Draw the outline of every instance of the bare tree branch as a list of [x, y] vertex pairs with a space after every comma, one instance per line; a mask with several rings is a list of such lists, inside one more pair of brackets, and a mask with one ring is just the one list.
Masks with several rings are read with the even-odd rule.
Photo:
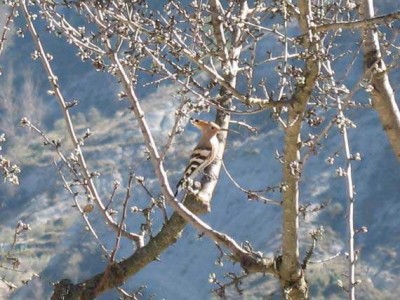
[[312, 28], [314, 32], [324, 32], [332, 30], [341, 30], [346, 29], [350, 30], [359, 29], [372, 28], [377, 25], [387, 25], [394, 21], [400, 19], [400, 11], [388, 14], [379, 16], [376, 17], [372, 15], [366, 16], [366, 19], [356, 21], [340, 22], [331, 23], [331, 24], [316, 25]]
[[[394, 91], [390, 83], [388, 72], [385, 62], [382, 58], [377, 31], [374, 28], [366, 30], [363, 44], [364, 50], [364, 63], [366, 70], [371, 69], [372, 70], [365, 75], [370, 79], [372, 102], [374, 109], [377, 111], [383, 127], [388, 137], [390, 143], [398, 159], [400, 160], [400, 112], [395, 97]], [[362, 0], [361, 5], [363, 17], [369, 19], [374, 18], [373, 0]], [[400, 18], [400, 13], [396, 13], [397, 17]]]
[[7, 38], [7, 33], [11, 30], [10, 26], [13, 20], [15, 11], [16, 9], [16, 4], [13, 4], [9, 10], [9, 13], [7, 17], [6, 21], [3, 27], [3, 29], [0, 40], [0, 55], [1, 55], [4, 49], [4, 44]]
[[123, 229], [125, 225], [125, 220], [127, 216], [127, 206], [131, 193], [131, 188], [132, 182], [134, 175], [135, 174], [131, 173], [130, 174], [126, 191], [126, 196], [123, 205], [123, 207], [121, 219], [119, 225], [119, 229], [117, 233], [115, 244], [110, 256], [110, 261], [111, 263], [115, 261], [115, 257], [117, 252], [119, 248], [121, 238]]
[[[175, 40], [167, 39], [163, 36], [158, 37], [164, 42], [172, 48], [179, 48], [182, 54], [186, 56], [189, 60], [197, 65], [200, 69], [208, 74], [212, 79], [217, 80], [219, 84], [232, 94], [234, 97], [248, 106], [257, 105], [265, 109], [276, 107], [283, 107], [291, 104], [291, 102], [283, 100], [276, 101], [272, 101], [268, 99], [264, 99], [256, 97], [250, 97], [243, 95], [226, 80], [223, 75], [219, 74], [217, 70], [210, 66], [206, 64], [202, 57], [199, 57], [197, 53], [190, 50], [187, 46], [175, 32], [174, 34]], [[142, 26], [136, 22], [129, 20], [118, 14], [112, 15], [119, 20], [128, 24], [136, 28], [142, 32], [151, 35], [155, 35], [151, 31], [147, 30]]]
[[[62, 110], [64, 118], [66, 124], [70, 139], [74, 147], [86, 184], [87, 189], [92, 198], [99, 206], [101, 212], [111, 227], [117, 231], [119, 230], [118, 225], [113, 219], [106, 209], [98, 193], [92, 178], [91, 174], [88, 169], [78, 138], [76, 136], [74, 127], [65, 101], [60, 89], [57, 76], [53, 72], [48, 57], [40, 40], [34, 25], [32, 21], [32, 17], [28, 11], [25, 0], [21, 0], [20, 2], [27, 24], [40, 55], [41, 60], [46, 71], [47, 72], [50, 84]], [[139, 235], [123, 231], [123, 235], [128, 238], [134, 240], [140, 244], [141, 238]]]
[[87, 215], [82, 208], [79, 203], [77, 199], [77, 193], [73, 192], [63, 173], [61, 167], [56, 164], [58, 163], [54, 163], [58, 168], [59, 173], [64, 184], [64, 188], [68, 191], [73, 198], [75, 204], [83, 218], [85, 222], [88, 229], [94, 237], [101, 248], [105, 255], [109, 255], [107, 248], [104, 245], [95, 231], [90, 221], [89, 220]]
[[[299, 261], [298, 228], [299, 188], [299, 179], [301, 175], [299, 171], [300, 154], [298, 145], [301, 140], [300, 133], [302, 125], [304, 112], [313, 90], [320, 70], [320, 63], [310, 56], [306, 61], [304, 68], [304, 84], [297, 86], [292, 96], [293, 106], [289, 108], [288, 117], [288, 126], [286, 130], [285, 140], [283, 173], [284, 181], [287, 186], [283, 194], [283, 232], [285, 233], [282, 237], [282, 266], [280, 267], [281, 281], [281, 285], [283, 290], [287, 289], [289, 298], [301, 299], [308, 298], [308, 291], [304, 281]], [[300, 27], [306, 37], [305, 47], [316, 53], [319, 49], [318, 42], [313, 40], [310, 28], [310, 22], [312, 22], [311, 1], [307, 0], [299, 0], [300, 18]], [[298, 282], [295, 289], [292, 285], [293, 282]]]
[[110, 58], [117, 67], [119, 76], [125, 89], [125, 91], [131, 101], [133, 109], [132, 110], [137, 120], [146, 144], [159, 182], [164, 195], [168, 203], [188, 222], [198, 230], [217, 242], [222, 244], [227, 247], [232, 251], [242, 255], [246, 253], [244, 250], [228, 237], [215, 231], [191, 212], [184, 205], [174, 198], [172, 190], [168, 182], [165, 169], [158, 153], [157, 148], [146, 120], [145, 115], [142, 109], [135, 92], [116, 52], [115, 52], [109, 47]]
[[229, 178], [237, 188], [246, 194], [249, 200], [254, 200], [254, 199], [258, 200], [259, 199], [265, 203], [266, 204], [273, 204], [281, 206], [282, 204], [281, 202], [264, 197], [253, 191], [243, 188], [233, 177], [227, 169], [224, 162], [222, 162], [223, 167], [226, 173]]
[[[354, 242], [355, 244], [354, 238], [355, 234], [354, 229], [354, 213], [355, 197], [353, 181], [352, 166], [351, 161], [353, 160], [352, 155], [350, 149], [346, 125], [341, 128], [342, 132], [346, 158], [346, 178], [347, 184], [348, 202], [348, 212], [347, 216], [348, 220], [348, 229], [349, 235], [348, 237], [349, 245], [348, 244], [349, 249], [349, 300], [355, 300], [355, 265], [356, 261], [355, 257]], [[343, 111], [341, 107], [340, 100], [338, 100], [339, 117], [344, 117]]]

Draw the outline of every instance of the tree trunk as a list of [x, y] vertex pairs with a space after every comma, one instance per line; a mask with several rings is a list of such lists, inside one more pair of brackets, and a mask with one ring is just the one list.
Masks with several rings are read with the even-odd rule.
[[[394, 91], [390, 83], [387, 68], [382, 58], [377, 31], [375, 28], [370, 28], [365, 30], [365, 34], [363, 43], [364, 53], [364, 64], [366, 72], [366, 76], [370, 79], [372, 90], [371, 89], [372, 103], [374, 108], [378, 114], [384, 130], [388, 137], [390, 143], [398, 159], [400, 159], [400, 114], [398, 106], [395, 100]], [[373, 0], [361, 0], [361, 9], [360, 13], [364, 19], [369, 19], [374, 17], [374, 13]]]

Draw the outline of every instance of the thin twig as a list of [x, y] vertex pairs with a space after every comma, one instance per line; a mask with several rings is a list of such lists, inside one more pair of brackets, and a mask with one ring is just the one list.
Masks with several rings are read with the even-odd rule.
[[132, 299], [137, 300], [138, 298], [134, 295], [130, 294], [126, 291], [120, 287], [117, 287], [118, 292], [121, 294], [122, 294], [123, 298], [121, 298], [125, 300], [128, 299]]
[[144, 177], [136, 176], [136, 180], [139, 185], [143, 188], [146, 193], [157, 207], [162, 211], [164, 222], [165, 224], [168, 220], [168, 215], [167, 213], [164, 199], [161, 196], [160, 198], [162, 199], [157, 199], [151, 192], [144, 183], [145, 183]]
[[318, 25], [313, 28], [313, 31], [317, 32], [321, 32], [333, 30], [344, 29], [350, 29], [350, 30], [362, 28], [369, 28], [378, 25], [388, 24], [399, 19], [400, 19], [400, 11], [388, 14], [356, 21], [341, 22], [337, 22], [328, 24]]
[[105, 207], [105, 208], [107, 211], [112, 202], [115, 196], [116, 191], [118, 188], [120, 183], [117, 181], [115, 181], [113, 185], [113, 190], [111, 194], [108, 202], [106, 206]]
[[[347, 189], [348, 205], [348, 210], [347, 219], [348, 225], [349, 269], [348, 279], [349, 283], [348, 295], [350, 300], [355, 300], [355, 287], [356, 283], [355, 276], [355, 268], [356, 260], [354, 240], [355, 235], [354, 224], [354, 217], [355, 195], [353, 182], [352, 165], [353, 156], [352, 155], [350, 149], [348, 134], [346, 124], [340, 124], [340, 131], [342, 134], [344, 150], [346, 158], [346, 169], [345, 173]], [[342, 105], [342, 100], [338, 95], [337, 100], [338, 114], [338, 118], [345, 119], [344, 112]], [[331, 66], [329, 61], [326, 62], [327, 70], [332, 74]], [[335, 85], [335, 83], [332, 79], [332, 85]]]
[[[130, 174], [126, 191], [126, 195], [125, 200], [123, 204], [123, 209], [121, 219], [119, 225], [119, 229], [116, 238], [115, 244], [110, 256], [110, 262], [114, 262], [117, 251], [118, 251], [121, 238], [122, 234], [122, 231], [127, 214], [127, 204], [130, 197], [130, 193], [132, 182], [134, 177], [134, 173], [130, 173]], [[140, 247], [143, 247], [143, 242], [142, 244]]]
[[[196, 52], [190, 50], [187, 46], [182, 40], [180, 36], [178, 36], [176, 32], [173, 32], [174, 40], [162, 40], [172, 48], [176, 48], [179, 47], [181, 51], [181, 54], [185, 55], [190, 61], [194, 63], [203, 71], [204, 71], [215, 80], [217, 80], [219, 84], [230, 92], [236, 98], [240, 101], [247, 105], [258, 105], [263, 108], [266, 109], [274, 107], [281, 107], [289, 105], [293, 101], [270, 101], [267, 99], [263, 99], [256, 97], [248, 97], [240, 93], [237, 89], [233, 87], [226, 81], [224, 77], [211, 67], [205, 64], [202, 58], [199, 58]], [[134, 21], [128, 19], [123, 16], [114, 13], [113, 16], [122, 22], [141, 31], [141, 32], [146, 34], [153, 35], [153, 32], [146, 29], [141, 25]], [[158, 38], [162, 39], [165, 38], [161, 36]]]
[[61, 178], [64, 184], [63, 187], [69, 192], [72, 197], [75, 204], [75, 205], [83, 218], [86, 224], [88, 230], [93, 236], [106, 256], [110, 255], [107, 249], [101, 241], [95, 230], [91, 224], [86, 213], [84, 212], [77, 199], [77, 193], [76, 193], [71, 189], [70, 185], [67, 181], [62, 171], [62, 166], [58, 166], [57, 162], [53, 162], [57, 168]]
[[[80, 167], [86, 183], [85, 187], [93, 200], [97, 203], [100, 208], [100, 210], [110, 226], [115, 230], [119, 230], [118, 226], [106, 209], [102, 201], [94, 184], [93, 179], [89, 171], [78, 139], [76, 136], [74, 127], [65, 101], [60, 89], [57, 76], [54, 74], [46, 53], [37, 33], [36, 29], [32, 21], [32, 18], [27, 8], [25, 0], [20, 0], [21, 5], [27, 24], [40, 55], [41, 60], [47, 74], [54, 93], [57, 99], [62, 111], [69, 135], [71, 141], [74, 147], [76, 155], [78, 159]], [[123, 231], [123, 236], [140, 243], [141, 239], [139, 235], [132, 233]]]
[[225, 163], [222, 160], [222, 164], [225, 171], [230, 180], [232, 181], [235, 186], [247, 195], [249, 199], [253, 200], [256, 199], [260, 199], [266, 204], [270, 204], [281, 205], [281, 202], [274, 200], [269, 199], [258, 194], [253, 191], [249, 190], [246, 189], [241, 186], [240, 186], [229, 172], [226, 167]]
[[7, 254], [8, 255], [10, 255], [14, 250], [15, 246], [17, 242], [17, 238], [19, 234], [20, 234], [24, 231], [30, 230], [31, 229], [29, 224], [24, 223], [20, 220], [19, 220], [15, 228], [13, 237], [13, 241], [11, 245], [11, 247]]
[[309, 260], [308, 263], [311, 264], [317, 264], [327, 262], [336, 258], [338, 257], [343, 253], [340, 251], [335, 254], [327, 258], [318, 260]]
[[[45, 4], [43, 5], [40, 0], [37, 4], [41, 7], [41, 11], [44, 13], [46, 17], [52, 20], [52, 24], [60, 30], [74, 42], [77, 47], [81, 48], [85, 48], [92, 52], [96, 53], [100, 55], [104, 55], [105, 53], [101, 48], [94, 44], [88, 39], [82, 40], [82, 34], [73, 26], [65, 19], [65, 17], [59, 14], [54, 10], [49, 10], [46, 6], [46, 1], [41, 1]], [[50, 12], [58, 17], [57, 19], [52, 16]]]
[[181, 101], [180, 105], [179, 106], [176, 110], [175, 117], [175, 121], [172, 129], [168, 136], [168, 139], [166, 143], [163, 148], [163, 151], [160, 156], [160, 160], [162, 161], [164, 160], [166, 155], [172, 144], [174, 138], [177, 132], [177, 131], [181, 124], [182, 118], [184, 115], [182, 112], [182, 110], [186, 103], [186, 101]]
[[[351, 162], [352, 160], [352, 156], [350, 150], [348, 135], [346, 126], [344, 126], [342, 130], [346, 159], [347, 159], [346, 166], [346, 176], [348, 199], [348, 216], [347, 214], [348, 222], [348, 230], [349, 238], [348, 236], [349, 244], [349, 300], [355, 300], [355, 265], [356, 261], [355, 257], [354, 240], [355, 233], [354, 230], [354, 210], [355, 198], [353, 181], [352, 176], [352, 166]], [[340, 104], [340, 100], [338, 99], [339, 116], [342, 115], [343, 117], [343, 112]]]
[[16, 4], [12, 4], [10, 11], [7, 17], [5, 25], [4, 24], [3, 29], [0, 40], [0, 55], [1, 55], [4, 48], [4, 44], [6, 40], [6, 38], [7, 32], [11, 30], [10, 27], [10, 25], [13, 19], [15, 10], [16, 8]]
[[[335, 119], [332, 119], [319, 134], [313, 141], [316, 145], [317, 144], [324, 138], [326, 138], [328, 133], [332, 128], [335, 123]], [[306, 162], [309, 158], [313, 152], [311, 148], [306, 154], [305, 152], [302, 162], [302, 166], [304, 167]]]
[[306, 270], [308, 264], [314, 252], [316, 246], [317, 240], [317, 235], [312, 233], [311, 232], [312, 243], [303, 260], [302, 265], [302, 269], [305, 270]]
[[230, 123], [235, 124], [237, 124], [239, 127], [243, 127], [249, 130], [251, 133], [256, 134], [257, 134], [258, 130], [256, 127], [250, 125], [245, 122], [231, 120]]
[[[60, 150], [60, 146], [58, 145], [56, 141], [52, 141], [49, 137], [47, 137], [45, 133], [25, 118], [21, 119], [21, 124], [24, 126], [34, 130], [45, 140], [45, 144], [50, 145], [60, 158], [63, 163], [68, 167], [70, 173], [74, 175], [74, 180], [79, 183], [80, 186], [84, 186], [79, 175], [74, 167], [71, 163]], [[89, 230], [98, 242], [104, 252], [108, 255], [108, 251], [104, 245], [103, 245], [91, 224], [83, 208], [82, 209], [77, 201], [77, 193], [73, 192], [71, 188], [71, 184], [68, 184], [66, 179], [64, 175], [61, 170], [61, 165], [60, 168], [55, 160], [54, 163], [58, 169], [61, 178], [64, 183], [64, 188], [70, 193], [73, 198], [75, 205], [78, 209], [82, 216]]]

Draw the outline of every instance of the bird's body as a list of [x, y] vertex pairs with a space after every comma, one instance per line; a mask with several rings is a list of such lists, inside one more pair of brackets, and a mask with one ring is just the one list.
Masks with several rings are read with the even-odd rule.
[[198, 173], [205, 169], [208, 165], [212, 163], [216, 157], [217, 153], [218, 152], [214, 150], [219, 148], [219, 142], [217, 137], [213, 136], [211, 139], [201, 143], [199, 143], [193, 151], [190, 158], [190, 162], [185, 170], [184, 175], [185, 178], [192, 178], [192, 179], [196, 177]]
[[202, 131], [202, 135], [197, 145], [194, 149], [191, 155], [188, 165], [185, 170], [182, 178], [178, 183], [175, 195], [176, 196], [179, 190], [183, 183], [189, 179], [193, 179], [208, 166], [214, 161], [218, 153], [219, 147], [219, 141], [217, 137], [217, 133], [222, 130], [218, 125], [213, 122], [203, 121], [204, 120], [191, 119], [191, 123]]

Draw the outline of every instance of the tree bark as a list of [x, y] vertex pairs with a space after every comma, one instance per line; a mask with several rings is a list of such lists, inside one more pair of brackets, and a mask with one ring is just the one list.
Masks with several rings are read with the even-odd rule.
[[[120, 286], [125, 281], [137, 273], [150, 263], [157, 260], [158, 256], [180, 238], [181, 234], [187, 223], [179, 214], [175, 212], [156, 236], [151, 239], [145, 246], [137, 250], [128, 258], [110, 266], [103, 272], [96, 275], [89, 279], [77, 284], [72, 284], [70, 280], [65, 279], [56, 284], [51, 300], [68, 299], [79, 299], [83, 300], [94, 299], [95, 297], [108, 290]], [[189, 198], [185, 204], [190, 209], [195, 213], [199, 208], [194, 198]]]
[[[363, 43], [364, 53], [364, 63], [367, 77], [369, 78], [372, 88], [371, 94], [373, 107], [377, 111], [384, 130], [386, 133], [392, 148], [396, 156], [400, 161], [400, 114], [398, 106], [395, 99], [394, 91], [389, 80], [388, 70], [382, 58], [382, 55], [379, 43], [378, 34], [375, 28], [370, 28], [365, 30], [365, 34]], [[374, 18], [374, 11], [373, 0], [361, 0], [361, 12], [360, 12], [364, 19], [369, 19]]]
[[282, 291], [285, 297], [289, 299], [308, 299], [308, 286], [305, 280], [304, 274], [299, 261], [299, 252], [298, 233], [299, 225], [298, 218], [299, 196], [300, 164], [300, 152], [301, 132], [303, 117], [307, 104], [315, 85], [320, 69], [320, 64], [315, 57], [318, 47], [317, 42], [312, 41], [309, 35], [309, 21], [311, 17], [311, 3], [307, 0], [301, 0], [299, 3], [300, 14], [299, 23], [304, 35], [307, 36], [304, 47], [309, 49], [308, 57], [303, 71], [305, 82], [297, 86], [292, 97], [293, 106], [289, 107], [288, 124], [286, 130], [284, 152], [284, 161], [283, 170], [284, 182], [286, 186], [283, 195], [283, 221], [282, 244], [282, 262], [279, 271]]

